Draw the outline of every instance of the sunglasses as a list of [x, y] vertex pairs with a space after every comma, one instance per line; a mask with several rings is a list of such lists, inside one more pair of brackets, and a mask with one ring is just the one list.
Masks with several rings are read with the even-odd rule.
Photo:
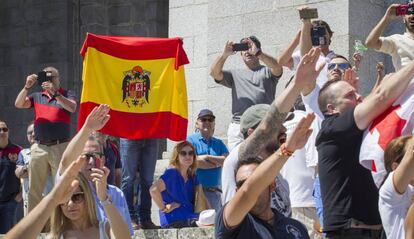
[[2, 127], [1, 129], [0, 127], [0, 133], [2, 131], [6, 133], [7, 132], [10, 130], [6, 127]]
[[[77, 192], [73, 194], [72, 195], [70, 199], [70, 201], [71, 201], [76, 204], [79, 204], [83, 202], [85, 198], [84, 196], [84, 192]], [[63, 204], [61, 205], [67, 205], [69, 201]]]
[[88, 158], [88, 159], [93, 158], [93, 159], [100, 158], [104, 155], [103, 153], [99, 152], [91, 152], [89, 153], [85, 153], [82, 155]]
[[32, 135], [33, 133], [33, 131], [29, 131], [28, 130], [27, 135]]
[[210, 122], [210, 123], [215, 121], [215, 119], [213, 118], [200, 118], [200, 121], [205, 122], [207, 121]]
[[180, 151], [179, 154], [184, 157], [188, 155], [189, 156], [194, 156], [194, 151], [187, 151], [189, 152], [182, 150], [184, 151]]
[[332, 70], [336, 68], [337, 67], [342, 71], [346, 70], [346, 69], [350, 68], [350, 65], [347, 63], [329, 63], [328, 66], [328, 70]]

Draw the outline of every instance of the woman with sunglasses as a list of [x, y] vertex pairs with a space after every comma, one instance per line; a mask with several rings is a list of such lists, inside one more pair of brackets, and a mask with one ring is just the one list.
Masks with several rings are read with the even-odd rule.
[[86, 178], [81, 174], [78, 175], [79, 186], [72, 195], [69, 201], [58, 206], [54, 211], [51, 217], [51, 230], [48, 238], [52, 239], [75, 238], [79, 239], [83, 238], [87, 239], [92, 238], [107, 239], [112, 238], [130, 238], [129, 230], [127, 225], [115, 207], [109, 201], [105, 200], [103, 195], [106, 195], [106, 178], [109, 172], [106, 168], [102, 168], [103, 174], [98, 176], [99, 173], [94, 174], [94, 181], [97, 186], [97, 194], [101, 201], [109, 202], [104, 205], [104, 207], [108, 220], [109, 221], [99, 222], [97, 218], [95, 200], [88, 182]]
[[160, 209], [159, 213], [160, 217], [160, 223], [162, 228], [177, 228], [198, 226], [195, 223], [199, 215], [194, 210], [194, 192], [198, 182], [195, 176], [196, 164], [196, 159], [195, 150], [191, 143], [185, 141], [180, 143], [179, 143], [174, 147], [169, 167], [159, 179], [155, 181], [150, 190], [151, 197]]

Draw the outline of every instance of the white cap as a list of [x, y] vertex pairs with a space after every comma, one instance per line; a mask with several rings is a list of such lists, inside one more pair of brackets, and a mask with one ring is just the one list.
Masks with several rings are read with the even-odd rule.
[[204, 227], [213, 226], [215, 221], [215, 210], [213, 209], [209, 209], [201, 212], [199, 216], [199, 220], [195, 223], [200, 227]]

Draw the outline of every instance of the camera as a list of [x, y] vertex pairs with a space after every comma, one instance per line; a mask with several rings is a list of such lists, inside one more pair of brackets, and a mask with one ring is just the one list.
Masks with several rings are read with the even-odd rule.
[[[41, 72], [38, 72], [37, 77], [38, 75], [37, 81], [40, 87], [43, 83], [43, 82], [47, 82], [52, 80], [52, 77], [50, 72], [43, 71], [39, 71]], [[48, 74], [49, 73], [49, 76]]]
[[397, 6], [396, 10], [396, 14], [397, 16], [408, 15], [414, 14], [414, 5], [412, 4], [403, 4], [398, 6]]
[[233, 44], [233, 51], [247, 51], [249, 48], [248, 43], [237, 43]]
[[315, 46], [326, 45], [327, 43], [326, 35], [326, 31], [325, 27], [321, 26], [313, 26], [311, 30], [311, 34], [312, 46]]

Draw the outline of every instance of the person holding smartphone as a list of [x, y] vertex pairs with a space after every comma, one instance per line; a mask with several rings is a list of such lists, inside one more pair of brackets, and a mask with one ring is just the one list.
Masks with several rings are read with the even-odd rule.
[[[31, 147], [31, 154], [32, 160], [28, 167], [29, 184], [28, 201], [28, 211], [32, 210], [42, 199], [42, 193], [48, 176], [50, 171], [53, 178], [55, 176], [62, 154], [66, 147], [70, 138], [70, 120], [71, 114], [75, 112], [77, 105], [74, 93], [63, 89], [60, 85], [60, 75], [58, 70], [54, 67], [49, 66], [45, 68], [37, 74], [32, 74], [27, 76], [25, 85], [18, 95], [15, 101], [15, 106], [20, 109], [35, 108], [34, 124], [35, 142]], [[30, 88], [31, 90], [36, 83], [40, 85], [43, 91], [29, 94]]]
[[[410, 3], [405, 5], [395, 4], [390, 5], [384, 15], [368, 36], [365, 43], [368, 48], [372, 48], [378, 51], [391, 55], [394, 68], [397, 71], [414, 59], [414, 13], [409, 9], [414, 7], [414, 1], [410, 1]], [[405, 34], [396, 34], [386, 37], [382, 37], [385, 27], [394, 20], [403, 18], [405, 26]]]
[[[241, 44], [237, 44], [231, 41], [227, 41], [222, 52], [213, 63], [211, 67], [210, 74], [217, 83], [232, 89], [232, 119], [227, 132], [229, 151], [243, 141], [243, 137], [240, 132], [240, 119], [245, 110], [251, 106], [257, 104], [269, 104], [274, 100], [276, 91], [276, 86], [283, 72], [282, 67], [275, 58], [263, 52], [261, 48], [261, 44], [257, 37], [252, 36], [241, 39]], [[240, 54], [247, 68], [241, 69], [237, 69], [223, 70], [224, 65], [228, 57], [236, 53], [236, 51], [240, 51]], [[261, 61], [265, 64], [263, 65], [259, 62]]]

